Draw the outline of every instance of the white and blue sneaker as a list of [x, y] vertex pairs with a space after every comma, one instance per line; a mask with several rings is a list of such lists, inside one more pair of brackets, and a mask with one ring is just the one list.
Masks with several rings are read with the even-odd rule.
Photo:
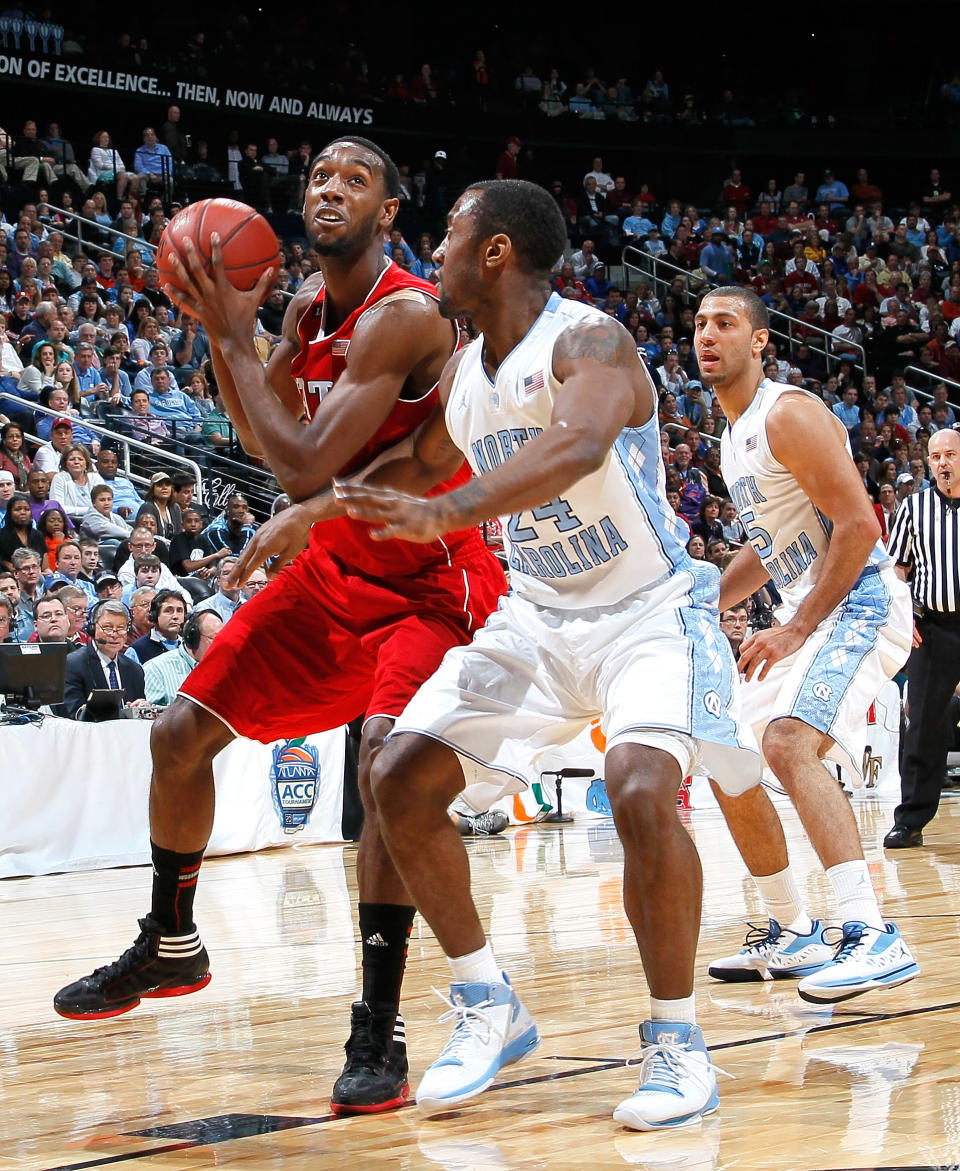
[[643, 1045], [639, 1062], [640, 1081], [636, 1092], [618, 1105], [613, 1114], [614, 1120], [632, 1129], [648, 1131], [691, 1125], [718, 1109], [717, 1069], [713, 1065], [700, 1028], [690, 1022], [644, 1021], [639, 1028]]
[[800, 934], [788, 928], [781, 928], [776, 920], [770, 918], [768, 929], [750, 924], [743, 948], [737, 954], [711, 962], [707, 972], [713, 978], [727, 982], [750, 982], [803, 977], [814, 972], [834, 958], [837, 949], [826, 941], [822, 922], [814, 919], [808, 933]]
[[921, 971], [895, 925], [887, 922], [882, 930], [858, 921], [850, 921], [843, 924], [841, 941], [833, 960], [802, 980], [797, 988], [800, 998], [813, 1003], [831, 1003], [845, 1000], [875, 989], [897, 986], [915, 978]]
[[452, 983], [449, 1000], [438, 993], [451, 1008], [438, 1019], [455, 1021], [452, 1035], [440, 1055], [425, 1072], [416, 1092], [416, 1102], [421, 1111], [428, 1114], [436, 1113], [478, 1095], [490, 1085], [501, 1068], [520, 1061], [540, 1045], [540, 1037], [535, 1024], [510, 984], [505, 972], [502, 983]]

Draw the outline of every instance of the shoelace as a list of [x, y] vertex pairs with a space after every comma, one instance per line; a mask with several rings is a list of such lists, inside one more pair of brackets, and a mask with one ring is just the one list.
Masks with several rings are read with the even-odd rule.
[[442, 1057], [459, 1056], [459, 1050], [466, 1047], [475, 1040], [484, 1045], [488, 1043], [491, 1033], [495, 1031], [492, 1021], [484, 1010], [493, 1007], [493, 1001], [489, 1000], [470, 1006], [455, 1001], [432, 985], [432, 990], [449, 1008], [438, 1019], [439, 1024], [455, 1020], [453, 1032], [442, 1053]]
[[838, 962], [851, 956], [864, 942], [865, 930], [859, 926], [849, 933], [844, 933], [842, 928], [827, 928], [825, 932], [840, 931], [841, 935], [839, 942], [834, 945], [837, 949], [833, 962]]
[[344, 1048], [349, 1063], [362, 1065], [372, 1061], [374, 1057], [384, 1058], [381, 1048], [374, 1036], [372, 1015], [361, 1024], [360, 1028], [353, 1028]]
[[779, 934], [775, 935], [771, 932], [769, 923], [765, 926], [756, 925], [748, 922], [748, 930], [744, 942], [744, 949], [760, 950], [766, 944], [775, 944], [786, 929], [781, 929]]
[[692, 1048], [689, 1043], [662, 1042], [644, 1045], [639, 1055], [628, 1059], [626, 1067], [639, 1069], [639, 1086], [643, 1086], [646, 1081], [654, 1081], [667, 1089], [678, 1091], [682, 1078], [693, 1076], [702, 1086], [708, 1083], [707, 1070], [732, 1079], [736, 1076], [718, 1066], [709, 1063], [701, 1070], [697, 1064], [683, 1061]]
[[146, 947], [149, 937], [143, 930], [133, 945], [124, 951], [117, 960], [96, 969], [91, 974], [90, 979], [97, 979], [107, 981], [127, 974], [133, 964], [146, 957]]

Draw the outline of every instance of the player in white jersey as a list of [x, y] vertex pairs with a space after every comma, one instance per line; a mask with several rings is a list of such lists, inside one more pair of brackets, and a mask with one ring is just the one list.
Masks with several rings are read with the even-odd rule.
[[854, 814], [838, 783], [821, 764], [824, 757], [842, 762], [854, 777], [861, 775], [866, 709], [907, 658], [913, 637], [910, 596], [881, 544], [879, 525], [850, 455], [845, 429], [819, 399], [804, 391], [763, 378], [761, 355], [769, 337], [766, 308], [753, 291], [730, 286], [705, 295], [695, 318], [695, 348], [703, 377], [717, 396], [729, 421], [722, 438], [722, 469], [749, 540], [721, 577], [721, 610], [740, 602], [772, 578], [784, 600], [774, 625], [742, 643], [741, 655], [743, 717], [752, 723], [766, 761], [790, 797], [833, 886], [844, 925], [839, 947], [829, 948], [820, 923], [809, 918], [790, 872], [782, 826], [762, 786], [736, 798], [717, 793], [731, 832], [769, 910], [770, 930], [754, 929], [741, 953], [710, 965], [711, 976], [736, 981], [800, 975], [799, 994], [810, 1002], [833, 1002], [912, 979], [920, 971], [895, 925], [883, 920], [863, 855]]
[[547, 276], [566, 239], [561, 217], [548, 193], [528, 182], [496, 181], [468, 188], [451, 213], [447, 235], [439, 249], [441, 314], [470, 314], [483, 336], [448, 364], [439, 388], [446, 410], [429, 424], [412, 462], [468, 456], [478, 477], [455, 492], [427, 499], [365, 484], [334, 486], [350, 515], [383, 526], [380, 536], [425, 541], [456, 517], [466, 525], [503, 515], [513, 590], [463, 654], [451, 654], [408, 706], [373, 770], [380, 824], [405, 885], [451, 961], [453, 1037], [418, 1087], [417, 1102], [427, 1112], [441, 1111], [486, 1089], [500, 1068], [522, 1058], [540, 1042], [536, 1027], [492, 955], [470, 894], [468, 858], [444, 811], [458, 791], [482, 809], [500, 794], [520, 791], [537, 750], [567, 743], [599, 715], [607, 741], [605, 780], [625, 856], [624, 899], [651, 993], [650, 1018], [640, 1026], [645, 1052], [638, 1089], [615, 1109], [614, 1118], [635, 1129], [656, 1129], [695, 1121], [718, 1107], [716, 1076], [694, 1014], [693, 980], [702, 880], [697, 852], [676, 815], [676, 789], [699, 755], [733, 794], [759, 782], [759, 758], [750, 732], [737, 723], [736, 671], [717, 619], [718, 573], [687, 556], [666, 496], [654, 390], [630, 338], [616, 320], [551, 294]]

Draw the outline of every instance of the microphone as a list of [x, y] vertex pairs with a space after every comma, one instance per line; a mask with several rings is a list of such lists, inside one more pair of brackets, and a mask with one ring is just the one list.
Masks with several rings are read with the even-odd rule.
[[109, 641], [102, 638], [95, 636], [94, 641], [96, 646], [101, 649], [106, 649], [109, 645]]
[[573, 778], [592, 778], [595, 774], [595, 770], [591, 768], [564, 768], [551, 772], [544, 773], [543, 775], [550, 776], [557, 776], [564, 779]]

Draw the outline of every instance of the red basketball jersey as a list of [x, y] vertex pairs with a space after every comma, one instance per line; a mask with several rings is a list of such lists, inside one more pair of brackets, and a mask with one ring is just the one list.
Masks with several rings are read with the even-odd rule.
[[[336, 383], [347, 366], [348, 353], [354, 332], [365, 311], [385, 301], [423, 295], [438, 300], [433, 285], [408, 273], [391, 261], [374, 283], [365, 300], [331, 334], [324, 333], [324, 286], [320, 287], [315, 298], [297, 323], [301, 347], [290, 368], [300, 391], [307, 417], [311, 419], [319, 403], [329, 393], [337, 393]], [[320, 545], [345, 564], [372, 575], [407, 575], [439, 559], [446, 560], [465, 543], [468, 548], [483, 546], [475, 529], [456, 531], [435, 542], [423, 544], [402, 541], [376, 542], [369, 537], [370, 525], [343, 517], [313, 527], [310, 543]], [[385, 421], [365, 445], [337, 473], [348, 476], [369, 464], [375, 457], [414, 431], [432, 412], [439, 400], [436, 384], [416, 399], [398, 398]], [[470, 467], [465, 461], [454, 477], [432, 490], [430, 495], [449, 491], [470, 480]], [[451, 353], [457, 346], [451, 338]]]

